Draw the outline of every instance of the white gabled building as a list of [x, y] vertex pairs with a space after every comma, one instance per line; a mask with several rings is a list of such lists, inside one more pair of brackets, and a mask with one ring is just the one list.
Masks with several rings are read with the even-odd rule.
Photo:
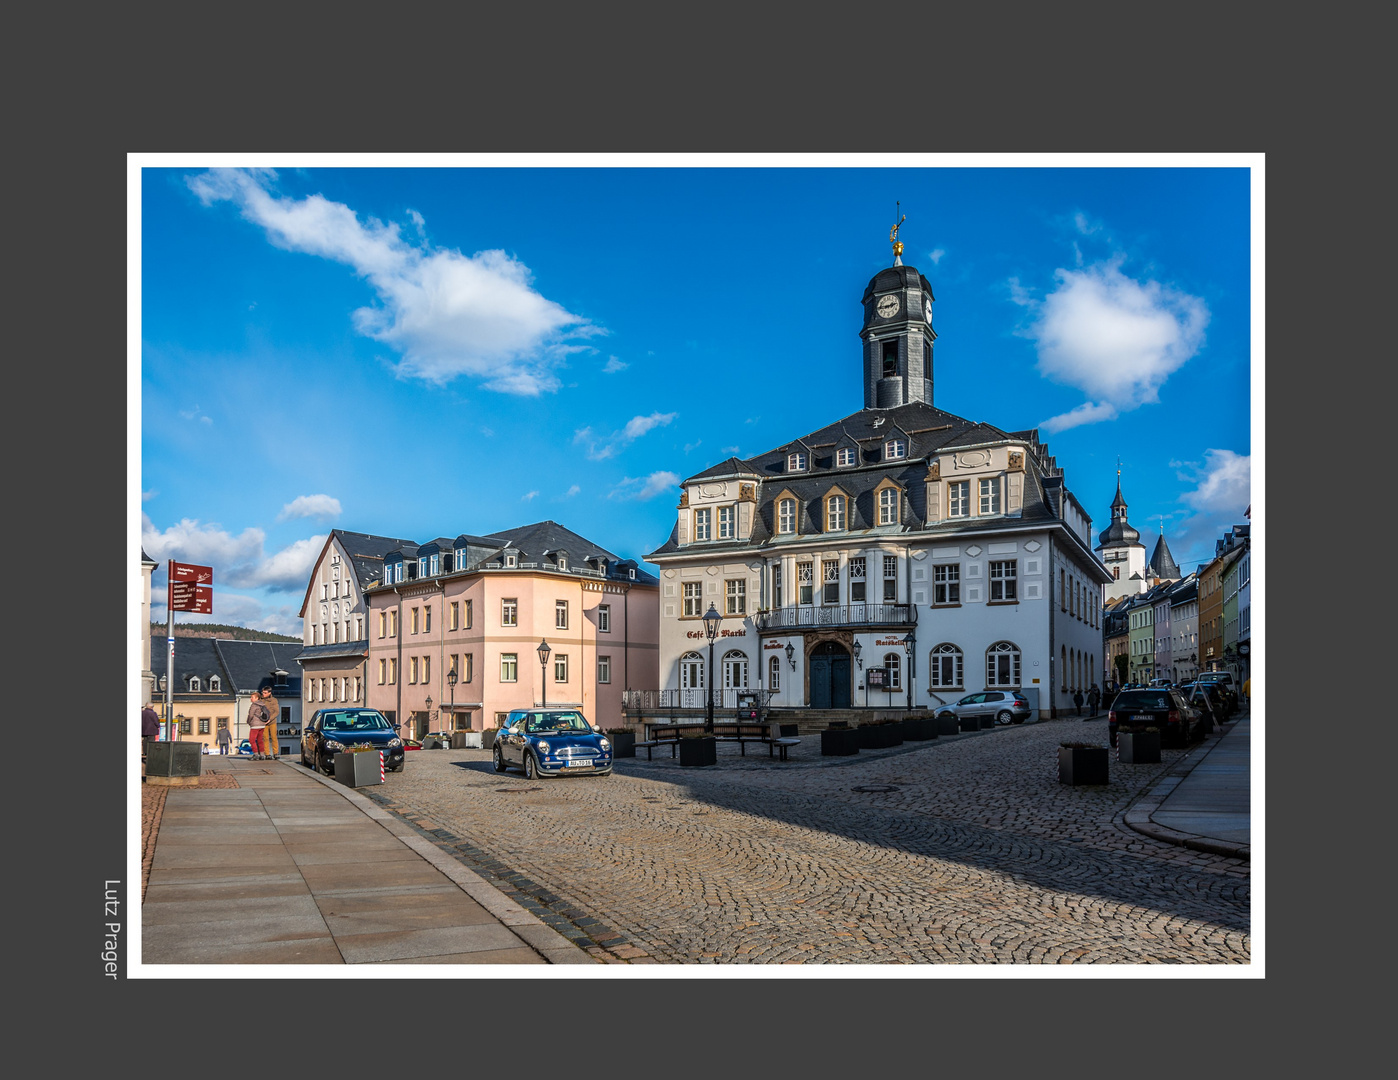
[[661, 567], [660, 680], [665, 704], [702, 708], [710, 652], [703, 619], [711, 604], [723, 618], [712, 652], [719, 707], [732, 708], [741, 691], [762, 691], [774, 709], [927, 708], [984, 689], [1021, 689], [1043, 716], [1070, 703], [1073, 689], [1086, 689], [1102, 672], [1102, 587], [1113, 579], [1092, 548], [1091, 521], [1035, 430], [1010, 432], [940, 410], [933, 405], [932, 291], [926, 278], [899, 260], [870, 280], [863, 297], [863, 409], [748, 460], [729, 459], [683, 481], [675, 528], [667, 542], [646, 558]]

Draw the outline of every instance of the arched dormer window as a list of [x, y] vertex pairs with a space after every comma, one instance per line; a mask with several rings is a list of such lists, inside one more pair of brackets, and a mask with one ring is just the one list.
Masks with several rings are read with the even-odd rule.
[[836, 455], [836, 466], [842, 468], [854, 466], [857, 462], [857, 453], [854, 447], [842, 447], [837, 450]]
[[218, 675], [210, 676], [209, 683], [209, 690], [213, 693], [217, 693], [221, 691], [221, 681]]
[[189, 681], [189, 692], [193, 693], [197, 693], [201, 692], [201, 680], [196, 676], [190, 676]]
[[907, 446], [906, 441], [900, 438], [889, 438], [884, 444], [884, 460], [899, 460], [905, 458], [907, 453]]
[[902, 520], [902, 490], [892, 479], [884, 479], [875, 490], [875, 521], [878, 526], [899, 525]]
[[826, 531], [844, 531], [847, 527], [847, 499], [843, 494], [836, 492], [828, 495], [825, 501], [825, 517]]
[[798, 472], [807, 470], [808, 460], [807, 454], [803, 451], [793, 451], [787, 455], [787, 461], [786, 472]]

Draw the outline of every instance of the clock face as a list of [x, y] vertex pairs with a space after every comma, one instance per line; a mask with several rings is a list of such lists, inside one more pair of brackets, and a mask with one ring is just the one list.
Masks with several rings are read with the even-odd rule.
[[924, 300], [923, 304], [925, 321], [930, 325], [932, 317], [930, 301]]
[[887, 295], [880, 299], [876, 309], [879, 316], [886, 319], [891, 317], [898, 312], [900, 304], [898, 297], [891, 295]]

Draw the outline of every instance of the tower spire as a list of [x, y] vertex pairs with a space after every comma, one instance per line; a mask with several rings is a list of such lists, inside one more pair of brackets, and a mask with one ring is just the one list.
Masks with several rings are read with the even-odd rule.
[[894, 256], [894, 266], [903, 266], [901, 257], [904, 247], [903, 243], [899, 240], [897, 235], [902, 223], [906, 220], [906, 215], [900, 215], [901, 207], [901, 202], [897, 200], [896, 205], [895, 218], [898, 219], [890, 231], [889, 238], [892, 245]]

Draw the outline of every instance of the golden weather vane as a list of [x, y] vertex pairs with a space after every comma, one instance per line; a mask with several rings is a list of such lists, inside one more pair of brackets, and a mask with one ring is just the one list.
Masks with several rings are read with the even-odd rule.
[[889, 239], [892, 245], [895, 258], [894, 265], [902, 265], [901, 256], [904, 246], [897, 235], [902, 224], [906, 219], [906, 215], [900, 215], [901, 207], [900, 200], [896, 205], [895, 217], [899, 219], [890, 230]]

